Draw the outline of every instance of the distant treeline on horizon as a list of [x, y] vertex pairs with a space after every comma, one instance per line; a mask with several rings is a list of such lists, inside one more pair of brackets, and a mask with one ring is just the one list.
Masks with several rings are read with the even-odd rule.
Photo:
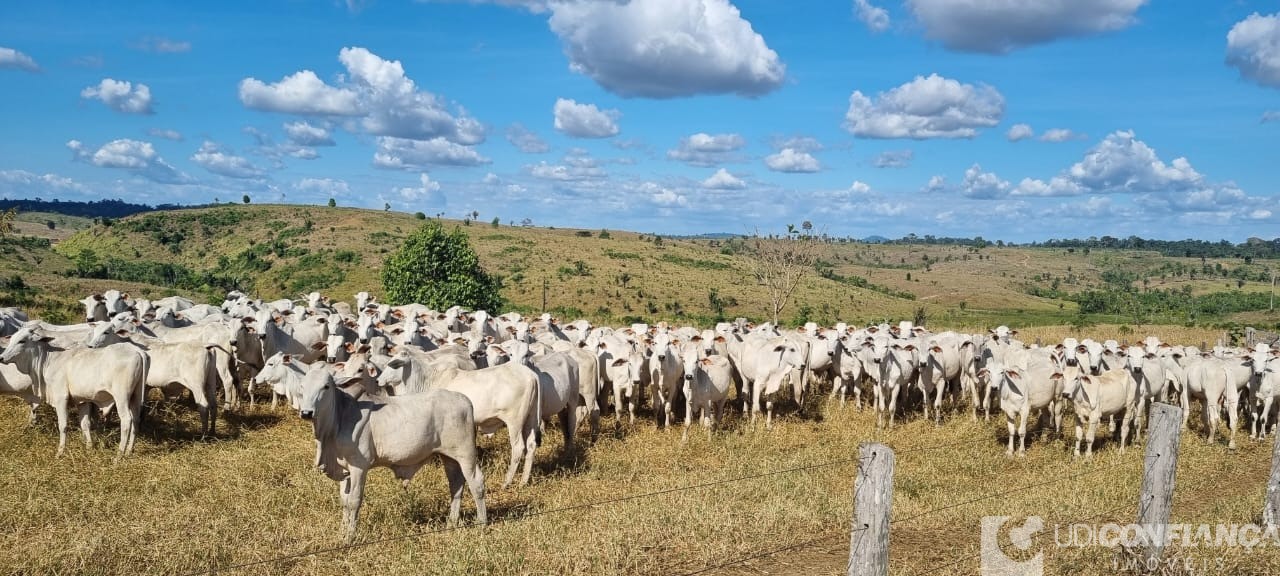
[[[1019, 243], [987, 240], [978, 235], [972, 238], [909, 234], [901, 238], [893, 239], [876, 236], [859, 239], [829, 237], [834, 241], [857, 241], [876, 244], [911, 244], [968, 246], [979, 248], [991, 246], [1060, 248], [1070, 250], [1115, 249], [1156, 251], [1166, 256], [1215, 258], [1272, 259], [1280, 258], [1280, 237], [1269, 240], [1251, 237], [1245, 243], [1235, 244], [1225, 239], [1215, 242], [1195, 239], [1175, 240], [1146, 239], [1136, 236], [1120, 238], [1105, 235], [1083, 239], [1052, 239], [1040, 242]], [[0, 199], [0, 211], [15, 208], [20, 212], [47, 212], [87, 218], [121, 218], [140, 213], [159, 211], [210, 207], [214, 204], [193, 205], [163, 204], [154, 206], [130, 203], [119, 199], [108, 199], [86, 202], [35, 199]], [[740, 236], [733, 234], [676, 235], [671, 238], [726, 239]]]

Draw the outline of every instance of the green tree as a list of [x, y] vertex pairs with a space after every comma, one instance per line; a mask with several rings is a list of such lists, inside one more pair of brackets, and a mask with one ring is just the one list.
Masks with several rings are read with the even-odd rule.
[[336, 199], [332, 198], [330, 198], [328, 202], [328, 206], [331, 208], [335, 208], [337, 206]]
[[419, 211], [414, 214], [415, 219], [420, 220], [424, 220], [427, 218], [426, 217], [425, 213]]
[[242, 196], [242, 202], [245, 204], [250, 204], [251, 200], [250, 196], [246, 194]]
[[496, 311], [501, 307], [500, 280], [484, 271], [465, 234], [457, 228], [447, 233], [438, 221], [428, 221], [406, 239], [402, 247], [388, 258], [381, 273], [384, 292], [389, 304], [396, 305], [419, 303], [440, 310], [456, 305], [476, 309]]
[[500, 224], [500, 218], [495, 216], [490, 223], [492, 228], [498, 228]]

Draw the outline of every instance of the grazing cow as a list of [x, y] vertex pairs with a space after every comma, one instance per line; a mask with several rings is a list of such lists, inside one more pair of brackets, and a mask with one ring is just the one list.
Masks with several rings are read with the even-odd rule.
[[444, 390], [434, 390], [421, 394], [402, 397], [386, 397], [358, 392], [353, 394], [341, 389], [327, 368], [318, 364], [308, 375], [300, 405], [300, 417], [311, 421], [317, 446], [316, 466], [330, 478], [338, 482], [343, 511], [340, 531], [346, 543], [354, 543], [367, 474], [374, 467], [389, 467], [406, 488], [417, 471], [438, 454], [447, 476], [451, 497], [448, 523], [455, 526], [459, 518], [463, 486], [469, 487], [477, 509], [477, 523], [488, 522], [484, 496], [484, 478], [477, 453], [472, 405], [465, 395]]
[[683, 359], [684, 369], [684, 392], [686, 403], [684, 430], [682, 439], [687, 440], [689, 429], [696, 413], [701, 413], [701, 419], [710, 436], [711, 432], [722, 419], [724, 407], [730, 387], [733, 383], [731, 363], [727, 357], [715, 355], [705, 356], [694, 354], [685, 354]]
[[29, 424], [33, 426], [36, 422], [36, 412], [41, 400], [36, 397], [32, 389], [32, 379], [18, 370], [15, 366], [8, 364], [0, 364], [0, 394], [16, 396], [28, 404], [30, 408], [29, 417]]
[[1273, 404], [1280, 395], [1280, 350], [1269, 350], [1261, 345], [1250, 356], [1249, 364], [1253, 370], [1254, 376], [1250, 383], [1250, 394], [1253, 398], [1253, 419], [1251, 436], [1256, 439], [1265, 439], [1267, 432], [1267, 426]]
[[676, 390], [679, 386], [682, 374], [681, 361], [678, 354], [679, 341], [664, 333], [660, 333], [653, 338], [649, 365], [651, 390], [654, 403], [654, 412], [658, 427], [662, 428], [671, 424]]
[[[995, 363], [985, 368], [992, 386], [997, 389], [1000, 400], [1000, 407], [1005, 414], [1009, 437], [1007, 455], [1013, 455], [1015, 435], [1019, 439], [1018, 455], [1025, 455], [1026, 428], [1031, 410], [1048, 410], [1050, 424], [1057, 433], [1061, 433], [1061, 418], [1058, 411], [1058, 402], [1063, 390], [1063, 376], [1050, 355], [1017, 350], [1009, 354], [1005, 359], [1014, 360], [1013, 364], [1006, 366]], [[1024, 358], [1011, 358], [1016, 355], [1026, 356]], [[1015, 429], [1015, 420], [1019, 417], [1018, 425]]]
[[118, 344], [99, 349], [82, 348], [64, 349], [50, 345], [51, 338], [37, 325], [28, 325], [14, 335], [0, 356], [0, 363], [13, 364], [32, 380], [34, 394], [56, 409], [60, 438], [57, 455], [64, 453], [66, 441], [66, 428], [71, 402], [76, 402], [86, 446], [92, 446], [89, 405], [94, 404], [101, 410], [113, 404], [117, 407], [120, 421], [120, 442], [117, 458], [131, 453], [136, 436], [136, 417], [140, 412], [145, 389], [148, 359], [142, 351], [129, 344]]
[[[1087, 440], [1086, 456], [1091, 458], [1097, 427], [1103, 417], [1113, 416], [1123, 411], [1123, 421], [1120, 428], [1120, 453], [1124, 452], [1135, 410], [1137, 385], [1129, 371], [1123, 368], [1104, 372], [1098, 375], [1086, 374], [1078, 366], [1065, 368], [1062, 396], [1072, 401], [1076, 415], [1076, 434], [1075, 455], [1079, 457], [1081, 439]], [[1087, 435], [1083, 432], [1087, 422]]]
[[[750, 386], [750, 400], [751, 422], [754, 423], [761, 406], [761, 398], [771, 396], [780, 390], [784, 379], [791, 371], [804, 365], [805, 355], [801, 345], [789, 337], [763, 337], [757, 336], [743, 342], [742, 362], [737, 365], [741, 371], [745, 387]], [[766, 429], [771, 429], [772, 425], [773, 399], [766, 399]]]
[[291, 355], [282, 353], [278, 353], [266, 361], [264, 366], [252, 380], [252, 384], [269, 385], [272, 391], [271, 404], [272, 409], [276, 408], [277, 396], [283, 396], [287, 404], [294, 409], [298, 409], [302, 393], [302, 382], [307, 372], [307, 367]]
[[944, 395], [948, 390], [958, 391], [963, 369], [960, 352], [960, 335], [953, 333], [945, 332], [931, 337], [926, 356], [920, 365], [918, 379], [921, 389], [924, 394], [924, 418], [929, 418], [929, 404], [933, 404], [936, 423], [941, 424], [941, 408]]
[[512, 483], [523, 455], [524, 465], [521, 485], [527, 485], [531, 475], [535, 449], [540, 443], [539, 425], [541, 418], [540, 382], [538, 376], [530, 369], [522, 364], [513, 362], [498, 366], [470, 371], [464, 371], [452, 366], [445, 368], [431, 384], [432, 388], [455, 391], [464, 394], [473, 404], [475, 424], [483, 434], [492, 434], [502, 427], [507, 428], [511, 446], [511, 461], [502, 485], [504, 489]]
[[[143, 342], [132, 340], [133, 332], [127, 329], [111, 330], [109, 323], [99, 323], [86, 345], [91, 348], [99, 348], [122, 343], [135, 345], [147, 355], [149, 362], [146, 378], [146, 386], [160, 389], [167, 398], [179, 397], [183, 388], [190, 390], [201, 420], [201, 435], [211, 435], [215, 433], [218, 407], [216, 393], [219, 380], [214, 351], [217, 345], [190, 341], [168, 343], [157, 340]], [[230, 354], [224, 349], [220, 350], [225, 354]]]
[[839, 392], [841, 407], [845, 405], [848, 391], [852, 390], [858, 411], [862, 410], [861, 397], [862, 390], [860, 385], [868, 371], [857, 353], [862, 349], [862, 344], [853, 344], [857, 341], [847, 334], [841, 334], [838, 338], [838, 345], [833, 368], [833, 384], [831, 394], [833, 400]]
[[900, 393], [906, 390], [915, 377], [918, 366], [916, 359], [916, 347], [914, 342], [900, 339], [885, 348], [879, 362], [880, 378], [876, 401], [877, 427], [882, 427], [884, 413], [888, 413], [888, 428], [892, 429], [895, 423], [896, 407]]
[[566, 461], [572, 459], [574, 433], [577, 427], [578, 405], [581, 387], [579, 366], [572, 355], [562, 352], [553, 352], [534, 358], [524, 343], [511, 341], [511, 346], [508, 350], [512, 357], [533, 371], [538, 377], [540, 385], [540, 416], [545, 422], [554, 416], [558, 416], [564, 436], [564, 450], [563, 457]]

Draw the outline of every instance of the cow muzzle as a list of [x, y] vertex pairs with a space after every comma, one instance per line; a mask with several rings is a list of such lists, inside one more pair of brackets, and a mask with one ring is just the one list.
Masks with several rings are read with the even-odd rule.
[[304, 420], [312, 420], [314, 413], [312, 411], [300, 410], [300, 417]]
[[685, 373], [684, 378], [686, 381], [692, 381], [693, 379], [693, 375], [691, 374], [686, 374]]
[[326, 358], [326, 362], [332, 364], [337, 362], [336, 357], [332, 356], [327, 356]]
[[369, 343], [369, 339], [367, 338], [361, 338], [360, 340], [359, 338], [359, 343], [363, 345], [363, 344], [367, 344]]
[[659, 361], [665, 361], [666, 355], [662, 354], [664, 355], [658, 355], [657, 357]]
[[1070, 358], [1066, 360], [1066, 364], [1069, 366], [1074, 367], [1078, 365], [1078, 360], [1074, 358]]

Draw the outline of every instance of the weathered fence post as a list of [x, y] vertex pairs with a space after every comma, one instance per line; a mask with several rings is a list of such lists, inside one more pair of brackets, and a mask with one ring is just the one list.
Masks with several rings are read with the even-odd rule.
[[851, 533], [849, 562], [847, 568], [847, 576], [886, 576], [888, 572], [890, 518], [891, 514], [895, 457], [893, 450], [884, 444], [876, 443], [865, 443], [860, 446], [858, 472], [855, 482], [854, 512]]
[[1263, 523], [1266, 528], [1280, 527], [1280, 434], [1273, 434], [1273, 460], [1265, 498], [1263, 514]]
[[[1143, 478], [1138, 506], [1137, 524], [1146, 528], [1140, 531], [1141, 544], [1145, 548], [1147, 565], [1158, 563], [1165, 545], [1165, 530], [1170, 514], [1182, 428], [1182, 408], [1165, 403], [1157, 402], [1151, 404], [1148, 442], [1146, 447]], [[1155, 541], [1149, 540], [1148, 536], [1157, 536]]]

